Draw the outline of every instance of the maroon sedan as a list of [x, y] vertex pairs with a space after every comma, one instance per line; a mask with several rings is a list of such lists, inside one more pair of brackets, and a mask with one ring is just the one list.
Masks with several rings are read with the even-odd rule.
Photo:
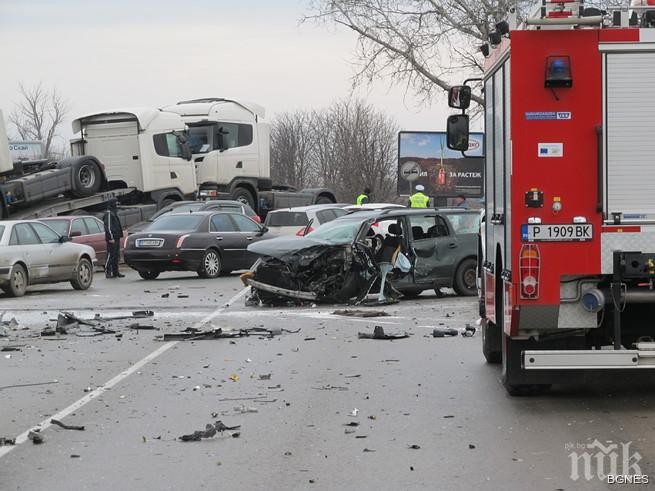
[[[39, 220], [49, 226], [60, 235], [70, 237], [72, 242], [89, 245], [96, 251], [97, 260], [99, 265], [105, 265], [107, 254], [107, 250], [103, 222], [94, 216], [57, 216], [59, 217], [44, 218]], [[123, 247], [123, 240], [120, 240], [121, 254]]]

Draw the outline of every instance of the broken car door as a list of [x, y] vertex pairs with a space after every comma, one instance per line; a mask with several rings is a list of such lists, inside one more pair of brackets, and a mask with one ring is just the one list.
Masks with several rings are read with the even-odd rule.
[[410, 230], [411, 251], [414, 268], [414, 282], [421, 284], [449, 284], [458, 244], [457, 238], [451, 233], [445, 220], [440, 216], [433, 214], [427, 213], [423, 215], [408, 215]]

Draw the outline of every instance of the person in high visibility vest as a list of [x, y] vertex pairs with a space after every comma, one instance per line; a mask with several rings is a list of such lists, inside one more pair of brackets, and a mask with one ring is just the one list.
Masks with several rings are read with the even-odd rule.
[[428, 196], [423, 193], [424, 189], [424, 186], [419, 184], [415, 187], [416, 192], [409, 197], [409, 206], [412, 208], [427, 208], [430, 200]]
[[369, 196], [371, 192], [370, 188], [366, 187], [363, 193], [359, 195], [356, 199], [356, 204], [361, 206], [362, 205], [370, 202], [370, 198]]

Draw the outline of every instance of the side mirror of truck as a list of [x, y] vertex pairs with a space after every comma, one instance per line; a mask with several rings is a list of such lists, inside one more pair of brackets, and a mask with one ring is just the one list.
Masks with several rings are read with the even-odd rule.
[[456, 150], [463, 152], [467, 151], [469, 147], [469, 116], [464, 114], [450, 115], [447, 121], [447, 146], [449, 149]]
[[448, 103], [450, 108], [460, 109], [465, 110], [469, 108], [471, 100], [471, 86], [461, 85], [463, 86], [454, 86], [449, 89]]

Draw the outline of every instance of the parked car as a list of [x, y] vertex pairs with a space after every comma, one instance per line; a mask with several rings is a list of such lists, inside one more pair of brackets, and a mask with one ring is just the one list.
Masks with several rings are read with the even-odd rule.
[[9, 296], [16, 297], [24, 295], [28, 286], [39, 284], [69, 281], [76, 290], [87, 290], [91, 285], [97, 260], [94, 249], [88, 245], [72, 243], [66, 235], [60, 235], [47, 225], [37, 221], [1, 221], [0, 226], [0, 288]]
[[354, 204], [350, 204], [342, 207], [349, 213], [360, 211], [385, 210], [383, 209], [397, 209], [406, 208], [406, 206], [404, 205], [392, 203], [365, 203], [360, 205]]
[[155, 220], [146, 230], [128, 236], [125, 240], [124, 256], [126, 264], [137, 271], [143, 279], [156, 279], [163, 271], [195, 271], [201, 278], [215, 278], [222, 274], [229, 274], [231, 271], [250, 268], [257, 259], [257, 255], [246, 250], [248, 244], [252, 244], [271, 237], [266, 228], [243, 214], [218, 211], [200, 211], [183, 213], [169, 213]]
[[296, 235], [300, 236], [304, 235], [306, 228], [309, 233], [321, 225], [347, 214], [343, 208], [333, 205], [328, 205], [324, 204], [280, 209], [270, 211], [267, 215], [264, 223], [270, 231], [278, 235]]
[[208, 210], [218, 210], [244, 214], [256, 222], [261, 224], [261, 219], [256, 213], [248, 204], [233, 200], [209, 200], [207, 201], [182, 201], [174, 202], [169, 205], [162, 208], [153, 215], [149, 220], [135, 224], [128, 229], [128, 234], [136, 233], [141, 231], [148, 227], [150, 223], [162, 216], [172, 213], [181, 213]]
[[[69, 236], [72, 242], [91, 246], [95, 251], [98, 263], [104, 267], [107, 256], [107, 249], [103, 222], [95, 216], [60, 216], [56, 217], [39, 219], [40, 222], [44, 223], [50, 227], [61, 236]], [[123, 240], [120, 241], [122, 251]]]
[[380, 264], [395, 264], [401, 252], [412, 264], [407, 274], [395, 268], [389, 279], [394, 288], [411, 298], [428, 289], [434, 289], [439, 295], [441, 287], [452, 287], [459, 295], [476, 295], [477, 234], [457, 234], [445, 213], [432, 209], [409, 209], [405, 208], [353, 213], [330, 222], [301, 238], [282, 237], [249, 246], [248, 250], [263, 257], [250, 277], [243, 279], [260, 293], [260, 300], [267, 301], [276, 296], [315, 301], [342, 302], [358, 299], [375, 291], [377, 279], [381, 276]]

